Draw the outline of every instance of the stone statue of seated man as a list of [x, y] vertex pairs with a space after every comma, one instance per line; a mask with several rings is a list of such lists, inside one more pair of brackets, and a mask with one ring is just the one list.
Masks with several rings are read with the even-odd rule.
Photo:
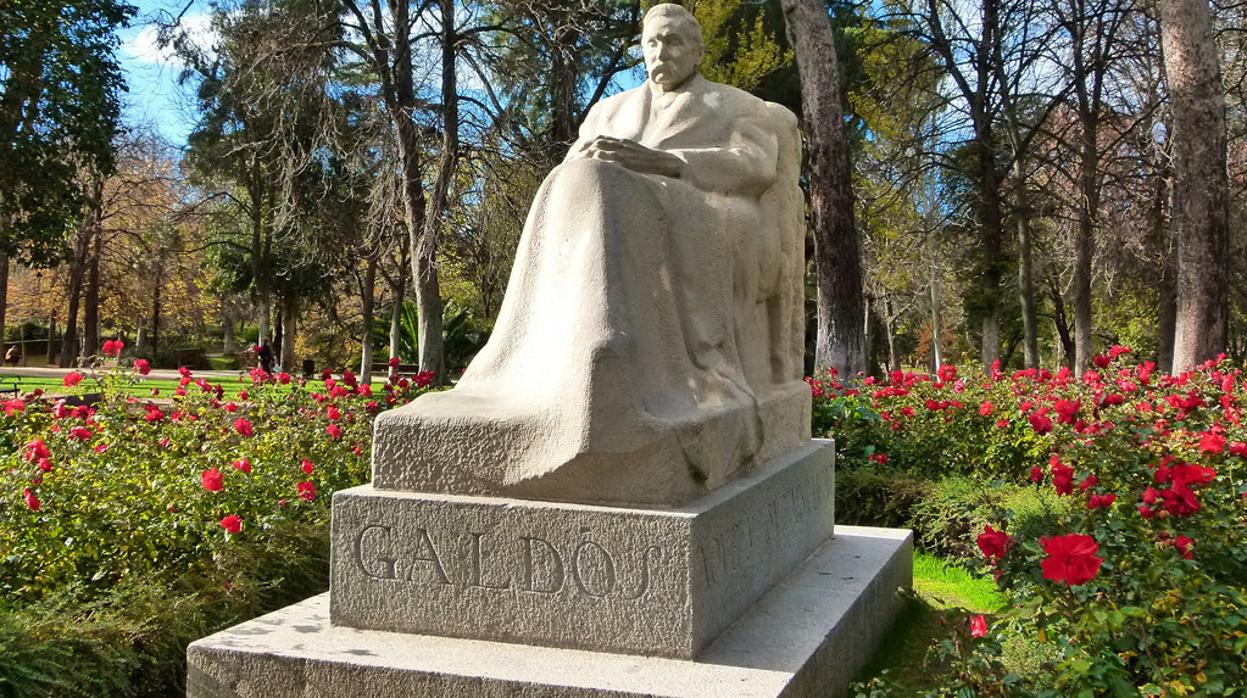
[[675, 4], [652, 7], [643, 20], [642, 45], [648, 78], [642, 86], [605, 99], [590, 110], [565, 161], [549, 174], [532, 203], [495, 330], [453, 390], [426, 395], [377, 419], [373, 466], [375, 488], [625, 505], [677, 506], [719, 487], [743, 471], [809, 442], [810, 392], [802, 381], [804, 238], [803, 200], [797, 183], [800, 154], [796, 120], [788, 109], [702, 77], [697, 69], [703, 54], [700, 28], [692, 15]]

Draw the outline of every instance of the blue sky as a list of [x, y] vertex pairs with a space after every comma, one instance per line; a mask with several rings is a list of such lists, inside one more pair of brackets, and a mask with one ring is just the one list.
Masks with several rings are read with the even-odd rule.
[[[162, 18], [167, 21], [180, 14], [182, 25], [204, 46], [211, 46], [212, 38], [209, 27], [210, 7], [208, 0], [128, 0], [139, 9], [130, 26], [119, 33], [121, 44], [118, 54], [121, 67], [125, 73], [129, 91], [125, 98], [124, 119], [129, 126], [151, 126], [174, 146], [183, 146], [195, 122], [194, 110], [188, 95], [176, 82], [182, 66], [170, 51], [158, 48], [156, 18]], [[644, 79], [642, 71], [638, 69], [616, 78], [616, 87], [624, 89], [636, 86]], [[461, 83], [469, 90], [480, 81], [473, 72], [465, 70]]]
[[[156, 44], [156, 30], [153, 20], [163, 12], [169, 17], [177, 15], [187, 6], [188, 0], [129, 0], [139, 9], [130, 27], [119, 32], [121, 44], [118, 54], [120, 64], [126, 76], [129, 92], [125, 97], [125, 122], [131, 125], [151, 125], [175, 146], [183, 146], [194, 123], [194, 117], [177, 82], [180, 65], [169, 52], [159, 50]], [[201, 30], [207, 29], [207, 3], [196, 0], [182, 17], [187, 26]]]

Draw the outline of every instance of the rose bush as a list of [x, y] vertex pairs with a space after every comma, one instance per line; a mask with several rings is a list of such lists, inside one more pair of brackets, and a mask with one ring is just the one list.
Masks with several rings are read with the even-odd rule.
[[[325, 520], [332, 491], [367, 481], [372, 417], [382, 410], [406, 402], [427, 386], [427, 377], [393, 377], [376, 393], [347, 370], [342, 377], [308, 382], [257, 370], [238, 378], [244, 385], [237, 400], [224, 400], [225, 388], [183, 369], [179, 386], [168, 396], [153, 388], [150, 399], [139, 399], [126, 395], [150, 368], [138, 360], [131, 369], [69, 374], [75, 383], [94, 380], [101, 399], [90, 405], [74, 405], [36, 393], [7, 401], [0, 425], [0, 593], [11, 603], [36, 600], [70, 584], [105, 590], [123, 578], [183, 574], [189, 568], [210, 566], [236, 536], [260, 540], [277, 527]], [[115, 357], [122, 349], [110, 340], [103, 353]]]
[[[982, 696], [1016, 692], [1040, 695], [1138, 695], [1234, 694], [1247, 684], [1247, 428], [1241, 423], [1247, 388], [1242, 371], [1221, 359], [1176, 376], [1158, 375], [1152, 362], [1130, 363], [1130, 349], [1115, 347], [1080, 377], [1065, 369], [964, 376], [947, 366], [934, 376], [895, 372], [884, 381], [865, 380], [859, 389], [849, 389], [829, 377], [809, 381], [823, 425], [840, 440], [841, 469], [885, 462], [896, 468], [933, 475], [951, 472], [1030, 485], [1053, 492], [1060, 500], [1043, 518], [1045, 533], [1012, 531], [1013, 512], [1002, 510], [995, 521], [975, 533], [985, 566], [1009, 595], [1010, 608], [975, 632], [975, 649], [956, 659], [1000, 671], [952, 672]], [[1052, 650], [1044, 670], [1023, 680], [989, 659], [1000, 654], [1000, 644], [1021, 633], [1038, 639]]]

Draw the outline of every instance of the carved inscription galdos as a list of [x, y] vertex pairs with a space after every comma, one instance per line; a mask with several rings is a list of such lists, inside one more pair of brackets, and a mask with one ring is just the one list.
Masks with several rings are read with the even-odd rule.
[[652, 592], [656, 573], [661, 573], [666, 556], [660, 546], [601, 541], [584, 531], [574, 542], [557, 544], [539, 536], [467, 530], [449, 534], [422, 526], [402, 533], [388, 524], [366, 524], [359, 529], [353, 539], [353, 560], [361, 574], [374, 580], [437, 586], [454, 586], [466, 589], [510, 590], [537, 595], [569, 594], [590, 599], [640, 600]]

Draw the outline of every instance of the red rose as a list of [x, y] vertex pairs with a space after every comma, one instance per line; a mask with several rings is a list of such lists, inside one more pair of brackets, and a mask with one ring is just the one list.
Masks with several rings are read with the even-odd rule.
[[985, 401], [980, 404], [979, 410], [979, 414], [984, 417], [988, 417], [992, 415], [993, 406], [990, 401]]
[[316, 494], [316, 488], [313, 482], [309, 481], [302, 481], [297, 484], [297, 495], [306, 501], [310, 502], [314, 501]]
[[245, 437], [251, 437], [254, 433], [254, 429], [252, 424], [247, 418], [238, 418], [233, 422], [234, 429], [241, 435]]
[[1098, 545], [1091, 536], [1080, 534], [1068, 534], [1060, 536], [1040, 538], [1040, 543], [1048, 557], [1041, 562], [1043, 577], [1048, 580], [1074, 586], [1082, 585], [1094, 578], [1102, 564], [1103, 559], [1094, 555], [1098, 550]]
[[45, 459], [50, 457], [50, 452], [45, 442], [41, 439], [35, 438], [25, 446], [25, 459], [29, 462], [34, 462], [40, 459]]
[[72, 371], [64, 376], [63, 383], [64, 387], [75, 387], [82, 381], [85, 375], [77, 371]]
[[977, 544], [984, 556], [990, 560], [997, 560], [1004, 557], [1014, 540], [1004, 532], [993, 529], [990, 524], [985, 527], [984, 532], [977, 537]]
[[37, 511], [41, 508], [41, 503], [40, 501], [32, 490], [28, 488], [24, 488], [23, 492], [23, 496], [26, 504], [31, 511]]
[[93, 432], [89, 428], [82, 426], [76, 426], [70, 430], [69, 437], [75, 439], [85, 441], [91, 437]]
[[1116, 497], [1115, 493], [1108, 493], [1103, 495], [1095, 494], [1091, 495], [1086, 505], [1087, 510], [1093, 510], [1099, 508], [1110, 508], [1115, 501]]
[[307, 475], [311, 475], [315, 468], [314, 463], [307, 459], [302, 459], [300, 466], [303, 473]]
[[1049, 433], [1052, 429], [1052, 420], [1037, 411], [1029, 415], [1028, 419], [1034, 431], [1038, 434], [1043, 435]]
[[326, 427], [326, 433], [334, 440], [340, 439], [341, 435], [341, 431], [340, 427], [336, 424], [331, 424]]
[[1052, 406], [1058, 415], [1058, 422], [1065, 424], [1072, 424], [1081, 407], [1081, 402], [1074, 400], [1066, 400], [1062, 399], [1055, 402]]
[[1043, 481], [1043, 474], [1041, 469], [1037, 466], [1032, 466], [1030, 470], [1030, 481], [1037, 484]]
[[223, 487], [223, 477], [220, 471], [214, 468], [204, 470], [201, 475], [202, 485], [204, 489], [212, 492], [221, 491]]
[[139, 358], [134, 361], [133, 364], [134, 369], [141, 375], [148, 375], [151, 369], [150, 362], [146, 359]]
[[229, 401], [222, 406], [225, 411], [231, 413], [236, 412], [239, 406], [233, 401]]
[[1063, 464], [1053, 455], [1050, 460], [1050, 466], [1053, 477], [1053, 483], [1056, 490], [1059, 495], [1072, 495], [1073, 476], [1074, 472], [1072, 468]]
[[985, 618], [982, 614], [978, 614], [972, 617], [971, 617], [969, 621], [971, 636], [975, 638], [981, 638], [986, 636], [988, 631], [987, 624]]
[[1183, 558], [1188, 560], [1192, 558], [1192, 548], [1194, 541], [1190, 538], [1181, 534], [1172, 542], [1175, 548]]
[[124, 347], [124, 343], [120, 340], [106, 340], [102, 346], [102, 353], [107, 356], [118, 357]]
[[228, 534], [238, 534], [241, 530], [242, 524], [242, 520], [240, 516], [236, 514], [231, 514], [224, 517], [219, 521], [219, 525], [225, 529]]
[[336, 406], [330, 405], [326, 411], [328, 419], [332, 421], [338, 421], [341, 417], [341, 412]]
[[1110, 356], [1100, 355], [1095, 355], [1093, 358], [1093, 362], [1095, 366], [1102, 369], [1106, 368], [1110, 365], [1111, 361]]
[[233, 468], [249, 475], [252, 471], [252, 467], [248, 458], [241, 458], [231, 463]]
[[1223, 435], [1211, 432], [1204, 432], [1200, 434], [1199, 448], [1203, 453], [1218, 454], [1225, 451], [1227, 440]]

